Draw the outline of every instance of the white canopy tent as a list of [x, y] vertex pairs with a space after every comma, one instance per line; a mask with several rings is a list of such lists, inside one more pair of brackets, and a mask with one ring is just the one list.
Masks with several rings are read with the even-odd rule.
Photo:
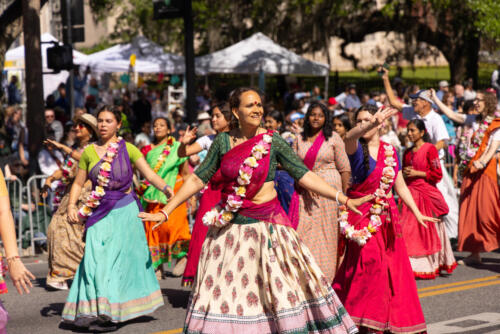
[[[24, 70], [25, 49], [23, 45], [7, 51], [5, 58], [5, 70]], [[66, 82], [69, 73], [66, 71], [62, 71], [56, 74], [43, 74], [44, 98], [45, 98], [54, 91], [61, 82]], [[47, 57], [46, 52], [47, 48], [51, 47], [55, 44], [49, 43], [41, 43], [42, 63], [43, 72], [50, 71], [47, 67]], [[76, 50], [73, 50], [73, 63], [78, 64], [84, 62], [88, 56]], [[57, 39], [52, 35], [48, 33], [41, 34], [41, 42], [55, 42], [59, 43]]]
[[250, 37], [226, 48], [207, 55], [196, 58], [196, 68], [207, 73], [223, 73], [256, 74], [263, 72], [267, 74], [281, 75], [300, 74], [318, 76], [328, 76], [329, 72], [329, 65], [308, 60], [285, 48], [279, 45], [262, 33], [256, 33]]
[[127, 72], [129, 68], [131, 54], [136, 54], [135, 71], [141, 73], [156, 73], [183, 74], [185, 71], [184, 57], [179, 55], [172, 54], [164, 52], [162, 47], [143, 36], [137, 36], [130, 43], [124, 44], [119, 44], [104, 50], [89, 55], [81, 64], [88, 65], [94, 72]]

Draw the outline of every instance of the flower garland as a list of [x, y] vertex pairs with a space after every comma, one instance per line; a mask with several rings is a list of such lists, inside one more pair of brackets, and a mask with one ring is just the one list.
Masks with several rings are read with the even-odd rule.
[[109, 185], [111, 173], [111, 165], [115, 156], [118, 154], [119, 143], [122, 139], [122, 137], [118, 137], [116, 141], [109, 144], [108, 146], [99, 170], [98, 180], [98, 184], [95, 188], [89, 195], [84, 205], [79, 209], [78, 213], [81, 218], [84, 219], [88, 218], [92, 213], [100, 204], [100, 200], [104, 197], [105, 193], [105, 188]]
[[387, 199], [387, 192], [395, 178], [396, 174], [394, 167], [397, 165], [394, 155], [394, 151], [392, 145], [384, 145], [385, 154], [385, 158], [384, 160], [385, 166], [382, 171], [382, 177], [379, 186], [374, 194], [375, 200], [370, 209], [371, 216], [368, 226], [358, 230], [348, 222], [349, 213], [346, 204], [340, 207], [340, 213], [338, 221], [340, 226], [341, 232], [348, 239], [355, 241], [360, 246], [365, 245], [370, 238], [377, 232], [382, 224], [380, 216], [389, 206]]
[[246, 194], [246, 186], [251, 183], [251, 179], [253, 174], [253, 170], [259, 166], [258, 161], [264, 158], [270, 151], [272, 140], [272, 136], [268, 134], [265, 134], [262, 139], [252, 148], [250, 156], [244, 160], [239, 169], [237, 181], [237, 186], [233, 187], [234, 192], [229, 195], [223, 209], [220, 205], [215, 206], [211, 211], [206, 212], [202, 219], [204, 225], [209, 226], [223, 227], [229, 223], [234, 217], [234, 213], [240, 209], [243, 203], [243, 199]]
[[[168, 138], [164, 149], [158, 158], [155, 166], [152, 170], [157, 174], [166, 160], [170, 153], [175, 140], [172, 136], [169, 136]], [[139, 191], [140, 194], [143, 194], [149, 186], [151, 184], [146, 180], [144, 180], [141, 184]]]
[[458, 153], [460, 160], [459, 167], [458, 165], [460, 175], [462, 175], [466, 169], [469, 164], [470, 160], [475, 156], [481, 144], [484, 137], [486, 131], [494, 119], [500, 117], [500, 112], [495, 112], [494, 116], [487, 116], [480, 125], [477, 131], [472, 135], [470, 143], [468, 145], [467, 134], [463, 133], [459, 141], [458, 149]]

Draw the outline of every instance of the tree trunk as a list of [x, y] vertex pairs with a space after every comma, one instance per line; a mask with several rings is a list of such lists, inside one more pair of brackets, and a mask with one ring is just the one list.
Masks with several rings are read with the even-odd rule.
[[462, 84], [467, 78], [472, 78], [475, 86], [477, 86], [478, 80], [478, 56], [480, 44], [478, 36], [467, 36], [459, 46], [455, 44], [453, 48], [448, 49], [444, 48], [441, 50], [449, 63], [450, 77], [451, 84]]
[[32, 173], [36, 171], [37, 162], [36, 158], [41, 147], [44, 137], [44, 106], [42, 72], [42, 63], [40, 33], [40, 16], [41, 0], [22, 0], [23, 25], [25, 52], [25, 60], [27, 108], [27, 123], [29, 134], [29, 141], [28, 145], [30, 157], [30, 172]]

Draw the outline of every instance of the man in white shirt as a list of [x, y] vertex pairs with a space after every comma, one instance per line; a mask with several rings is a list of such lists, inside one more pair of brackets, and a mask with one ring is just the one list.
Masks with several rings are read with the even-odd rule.
[[64, 134], [64, 130], [63, 126], [61, 122], [55, 119], [55, 114], [54, 110], [50, 109], [46, 109], [45, 112], [45, 119], [46, 125], [48, 125], [54, 132], [55, 141], [60, 142]]
[[450, 139], [445, 125], [443, 120], [432, 108], [433, 101], [429, 90], [421, 90], [414, 94], [410, 95], [412, 102], [412, 106], [404, 104], [397, 99], [391, 87], [388, 75], [388, 70], [381, 68], [385, 72], [382, 77], [388, 98], [391, 105], [403, 112], [403, 118], [410, 120], [417, 118], [424, 121], [426, 128], [432, 142], [438, 150], [441, 161], [441, 167], [443, 175], [442, 179], [436, 186], [441, 192], [449, 208], [449, 213], [443, 218], [445, 225], [447, 234], [449, 238], [456, 238], [458, 235], [458, 218], [459, 208], [457, 192], [454, 186], [453, 182], [444, 165], [445, 149], [448, 140]]

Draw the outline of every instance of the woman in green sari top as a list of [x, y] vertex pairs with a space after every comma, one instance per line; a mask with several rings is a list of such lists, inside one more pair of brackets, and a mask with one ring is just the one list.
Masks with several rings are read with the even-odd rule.
[[[170, 215], [168, 222], [157, 229], [153, 230], [154, 223], [145, 221], [144, 225], [149, 248], [158, 279], [162, 277], [162, 263], [171, 263], [173, 257], [177, 259], [177, 265], [173, 272], [182, 275], [186, 260], [185, 256], [189, 247], [189, 242], [191, 238], [187, 216], [187, 206], [185, 202]], [[156, 118], [153, 125], [155, 139], [154, 144], [143, 147], [141, 151], [146, 156], [146, 160], [156, 174], [162, 177], [167, 184], [175, 190], [180, 188], [185, 178], [190, 174], [187, 158], [179, 158], [177, 151], [180, 145], [170, 134], [170, 122], [165, 118]], [[142, 203], [147, 213], [158, 213], [167, 203], [166, 196], [151, 185], [145, 184], [142, 189], [146, 188], [142, 197]]]

